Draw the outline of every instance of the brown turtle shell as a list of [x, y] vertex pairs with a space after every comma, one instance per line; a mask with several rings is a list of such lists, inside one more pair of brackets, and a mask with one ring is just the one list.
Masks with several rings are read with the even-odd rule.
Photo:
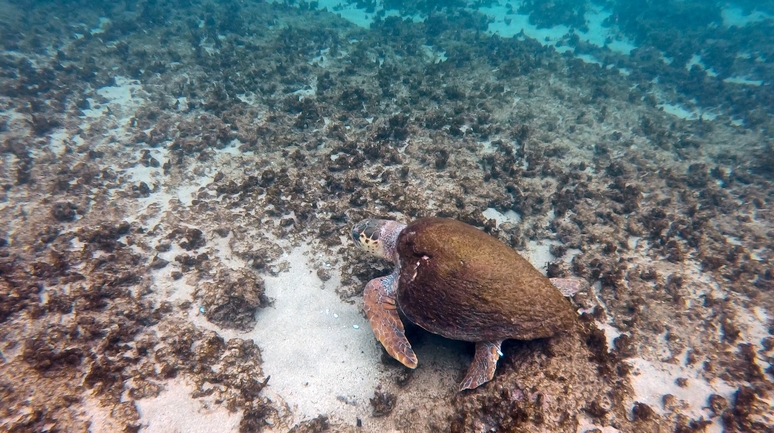
[[571, 326], [577, 316], [569, 302], [551, 282], [513, 249], [480, 230], [456, 220], [436, 218], [428, 218], [414, 221], [402, 231], [396, 244], [401, 267], [397, 297], [398, 306], [407, 319], [429, 331], [451, 339], [469, 341], [497, 341], [507, 339], [527, 340], [548, 337]]

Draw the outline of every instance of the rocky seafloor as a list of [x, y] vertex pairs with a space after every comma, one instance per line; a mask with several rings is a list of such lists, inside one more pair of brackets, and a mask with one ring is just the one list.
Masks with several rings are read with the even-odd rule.
[[[365, 29], [304, 3], [294, 6], [257, 2], [5, 2], [0, 3], [0, 315], [0, 427], [9, 432], [149, 431], [588, 432], [774, 432], [774, 151], [770, 60], [752, 64], [724, 55], [745, 42], [738, 29], [720, 42], [707, 40], [706, 60], [722, 73], [718, 80], [682, 63], [667, 66], [654, 52], [682, 52], [699, 30], [672, 33], [669, 41], [633, 35], [645, 47], [626, 57], [567, 38], [577, 53], [605, 57], [604, 64], [588, 63], [527, 37], [504, 38], [487, 34], [488, 17], [466, 8], [435, 10], [421, 23], [384, 16]], [[456, 393], [456, 385], [472, 355], [472, 345], [446, 341], [411, 327], [407, 330], [421, 363], [410, 372], [381, 352], [363, 319], [361, 292], [366, 281], [389, 272], [390, 265], [357, 253], [347, 235], [353, 223], [372, 215], [406, 221], [425, 216], [448, 216], [473, 224], [519, 250], [548, 275], [585, 278], [592, 287], [572, 297], [580, 316], [576, 330], [547, 340], [506, 342], [495, 380], [472, 392]], [[662, 102], [692, 104], [714, 115], [687, 120], [664, 111]], [[552, 15], [534, 2], [523, 2], [539, 23], [574, 23], [578, 15]], [[746, 72], [747, 65], [764, 79], [760, 86], [730, 85], [721, 78]], [[627, 10], [619, 10], [622, 32], [629, 24]], [[771, 32], [755, 49], [771, 50]]]

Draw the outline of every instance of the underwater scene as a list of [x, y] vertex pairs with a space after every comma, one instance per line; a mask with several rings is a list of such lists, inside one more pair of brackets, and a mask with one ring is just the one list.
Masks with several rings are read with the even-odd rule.
[[606, 433], [774, 432], [774, 0], [285, 0], [0, 0], [0, 432], [296, 432], [489, 432]]

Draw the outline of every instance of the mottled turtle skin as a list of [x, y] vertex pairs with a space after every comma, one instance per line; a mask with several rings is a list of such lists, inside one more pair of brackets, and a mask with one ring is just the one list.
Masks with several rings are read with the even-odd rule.
[[500, 353], [500, 345], [504, 339], [528, 340], [549, 337], [571, 327], [578, 316], [562, 292], [575, 293], [583, 283], [578, 279], [548, 279], [511, 248], [480, 230], [453, 219], [427, 218], [415, 221], [407, 226], [390, 220], [369, 219], [355, 225], [351, 233], [356, 244], [373, 254], [392, 260], [397, 265], [392, 274], [370, 281], [366, 286], [364, 297], [365, 310], [375, 335], [391, 356], [410, 368], [417, 367], [417, 358], [405, 336], [399, 312], [407, 319], [428, 331], [451, 339], [476, 342], [476, 353], [459, 390], [476, 388], [492, 379]]

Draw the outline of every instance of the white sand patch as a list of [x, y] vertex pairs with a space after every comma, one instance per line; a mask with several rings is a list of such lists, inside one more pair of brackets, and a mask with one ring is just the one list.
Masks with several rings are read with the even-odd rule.
[[[91, 108], [82, 110], [83, 114], [80, 129], [88, 132], [93, 122], [101, 122], [101, 126], [109, 130], [111, 134], [97, 138], [97, 142], [93, 143], [93, 147], [97, 148], [101, 145], [113, 146], [115, 142], [128, 143], [134, 143], [134, 128], [132, 119], [136, 111], [146, 103], [145, 93], [140, 82], [136, 80], [131, 80], [117, 75], [114, 79], [115, 86], [106, 86], [96, 90], [98, 98], [87, 98]], [[70, 139], [77, 143], [77, 140], [83, 140], [83, 137], [77, 136]], [[151, 172], [137, 174], [141, 175], [150, 176]]]
[[48, 145], [49, 149], [57, 156], [59, 156], [65, 150], [66, 144], [69, 140], [69, 135], [66, 130], [61, 128], [53, 131], [48, 136], [49, 140]]
[[213, 182], [214, 178], [214, 174], [209, 176], [194, 178], [194, 182], [179, 186], [174, 189], [176, 198], [184, 205], [187, 207], [191, 206], [193, 200], [200, 189]]
[[[369, 28], [377, 16], [375, 12], [383, 8], [383, 2], [379, 0], [374, 1], [375, 6], [373, 12], [363, 8], [358, 8], [354, 2], [350, 3], [339, 0], [319, 0], [319, 9], [326, 9], [335, 13], [347, 20], [363, 28]], [[414, 22], [420, 22], [424, 21], [424, 17], [417, 15], [400, 15], [399, 10], [387, 9], [384, 13], [383, 19], [395, 16], [404, 19], [409, 19]]]
[[115, 423], [113, 419], [110, 415], [110, 409], [101, 406], [99, 402], [89, 397], [85, 397], [82, 401], [83, 412], [81, 415], [82, 419], [89, 421], [91, 425], [89, 429], [90, 433], [113, 433], [121, 430], [121, 425]]
[[768, 326], [770, 313], [760, 306], [754, 306], [748, 310], [738, 306], [734, 321], [740, 332], [740, 336], [742, 341], [752, 344], [754, 346], [756, 354], [756, 361], [759, 366], [765, 367], [767, 363], [764, 358], [760, 353], [764, 352], [764, 348], [762, 342], [763, 339], [769, 337]]
[[[467, 8], [468, 10], [482, 13], [492, 20], [489, 25], [488, 32], [506, 38], [510, 38], [518, 35], [532, 38], [544, 45], [557, 48], [560, 52], [567, 51], [567, 47], [556, 47], [556, 42], [568, 35], [571, 29], [566, 26], [562, 25], [549, 28], [540, 28], [530, 23], [528, 15], [515, 13], [519, 8], [522, 2], [518, 0], [513, 0], [486, 7]], [[582, 31], [578, 29], [572, 29], [581, 41], [600, 47], [607, 47], [611, 50], [619, 53], [628, 54], [637, 47], [633, 42], [619, 34], [611, 27], [606, 27], [602, 24], [611, 16], [612, 12], [597, 8], [593, 5], [589, 5], [589, 9], [585, 16], [588, 31]], [[356, 4], [339, 0], [318, 0], [318, 9], [327, 10], [356, 25], [368, 29], [377, 17], [376, 12], [383, 8], [383, 1], [375, 1], [373, 9], [358, 8]], [[417, 22], [423, 21], [422, 17], [414, 15], [408, 16], [401, 16], [398, 10], [384, 10], [384, 17], [397, 16]], [[579, 56], [582, 60], [598, 63], [592, 56]], [[513, 13], [509, 13], [508, 4], [512, 5], [510, 9]]]
[[[25, 113], [23, 114], [11, 109], [9, 109], [0, 111], [0, 122], [6, 122], [6, 128], [10, 130], [18, 128], [23, 128], [27, 127], [29, 119], [29, 115]], [[5, 54], [14, 57], [11, 52], [6, 52]], [[27, 59], [25, 56], [25, 60], [28, 60], [34, 63], [34, 59]]]
[[600, 47], [606, 46], [613, 51], [624, 54], [628, 54], [636, 48], [634, 42], [617, 34], [608, 27], [603, 26], [604, 21], [611, 17], [612, 12], [604, 10], [597, 9], [592, 5], [591, 9], [585, 16], [589, 30], [587, 33], [579, 33], [580, 39]]
[[[505, 5], [499, 5], [491, 7], [483, 7], [477, 10], [492, 18], [496, 21], [489, 24], [488, 32], [492, 34], [496, 34], [502, 37], [509, 38], [520, 34], [535, 39], [544, 44], [548, 41], [555, 41], [560, 39], [567, 34], [568, 28], [565, 26], [560, 26], [549, 28], [539, 28], [529, 23], [529, 16], [524, 14], [509, 14]], [[512, 10], [517, 11], [519, 7], [519, 2], [513, 2]]]
[[[187, 283], [185, 278], [174, 280], [171, 276], [171, 264], [166, 267], [161, 269], [150, 271], [153, 278], [153, 290], [159, 295], [157, 299], [169, 301], [175, 303], [193, 300], [193, 293], [196, 287]], [[157, 253], [158, 257], [167, 261], [173, 263], [176, 256], [188, 253], [176, 243], [171, 243], [169, 251]]]
[[696, 112], [689, 110], [682, 106], [674, 104], [668, 103], [663, 103], [658, 105], [663, 111], [674, 116], [684, 119], [694, 119], [698, 118]]
[[133, 215], [126, 215], [125, 220], [130, 223], [137, 221], [147, 227], [155, 227], [168, 213], [172, 212], [170, 204], [170, 200], [177, 200], [174, 196], [160, 189], [158, 192], [151, 193], [149, 197], [137, 199], [138, 209]]
[[481, 145], [481, 152], [484, 154], [492, 154], [496, 152], [496, 150], [492, 145], [492, 144], [491, 140], [486, 140], [478, 143]]
[[248, 268], [248, 264], [243, 260], [232, 254], [231, 243], [234, 241], [233, 232], [230, 232], [227, 237], [214, 236], [210, 241], [210, 245], [213, 246], [215, 255], [218, 257], [219, 261], [232, 270], [244, 269]]
[[772, 16], [760, 11], [754, 10], [747, 14], [745, 12], [742, 8], [726, 3], [726, 7], [721, 10], [721, 16], [723, 20], [723, 25], [727, 27], [733, 26], [744, 27], [751, 23], [754, 23], [773, 18]]
[[337, 0], [322, 0], [319, 3], [321, 9], [326, 8], [330, 11], [359, 26], [365, 28], [369, 28], [373, 21], [375, 14], [366, 12], [364, 9], [358, 9], [355, 4], [351, 3], [342, 6], [343, 3]]
[[[189, 314], [190, 320], [197, 326], [217, 332], [225, 339], [238, 338], [253, 339], [261, 349], [264, 375], [271, 377], [263, 394], [287, 409], [287, 413], [280, 414], [287, 419], [276, 431], [286, 431], [286, 427], [321, 414], [354, 425], [357, 418], [368, 418], [371, 410], [369, 401], [378, 382], [381, 355], [368, 322], [361, 316], [359, 307], [342, 302], [333, 289], [341, 283], [336, 272], [326, 285], [319, 279], [309, 263], [310, 246], [294, 248], [280, 259], [290, 263], [290, 271], [264, 278], [267, 296], [274, 301], [272, 305], [257, 311], [257, 324], [253, 330], [245, 333], [231, 330], [223, 330], [208, 322], [199, 311], [199, 306], [193, 305]], [[170, 278], [168, 269], [154, 271], [154, 288], [161, 298], [173, 301], [191, 300], [195, 287], [181, 280], [175, 281]], [[216, 241], [215, 254], [231, 268], [247, 266], [235, 256], [228, 260], [221, 259], [232, 255], [227, 238]], [[169, 260], [181, 252], [174, 248], [158, 256]], [[211, 431], [236, 431], [231, 427], [222, 426]]]
[[[649, 345], [651, 350], [648, 359], [641, 357], [626, 360], [632, 367], [631, 379], [635, 394], [631, 400], [648, 404], [653, 410], [662, 415], [677, 411], [693, 419], [711, 419], [707, 401], [711, 394], [718, 394], [730, 400], [737, 388], [718, 378], [708, 382], [702, 375], [703, 360], [687, 366], [687, 352], [679, 353], [672, 353], [663, 333], [652, 339]], [[692, 283], [687, 286], [691, 295], [687, 300], [688, 303], [695, 302], [707, 293], [718, 298], [724, 296], [727, 290], [719, 286], [695, 261], [686, 261], [680, 273]], [[760, 349], [760, 339], [767, 335], [766, 325], [769, 313], [759, 307], [749, 311], [737, 306], [735, 321], [739, 326], [742, 340], [756, 344], [756, 349]], [[610, 346], [617, 330], [608, 322], [597, 325], [605, 331]], [[715, 417], [706, 431], [720, 433], [722, 429], [719, 418]], [[642, 239], [634, 240], [630, 239], [630, 244], [634, 242], [642, 255], [647, 248], [648, 242]], [[687, 384], [684, 388], [675, 383], [678, 378], [687, 378]], [[676, 399], [665, 404], [664, 396], [671, 394]], [[654, 361], [657, 359], [676, 359], [677, 363]], [[722, 329], [717, 329], [716, 336], [718, 340], [722, 339]], [[594, 286], [595, 297], [600, 287], [598, 281]], [[646, 261], [647, 257], [643, 255], [642, 260]]]
[[[696, 368], [666, 363], [653, 363], [641, 358], [633, 358], [626, 360], [632, 367], [631, 380], [635, 393], [633, 400], [647, 404], [657, 413], [662, 415], [672, 412], [676, 408], [664, 405], [664, 396], [670, 394], [677, 398], [676, 404], [681, 413], [693, 419], [710, 419], [712, 414], [708, 407], [708, 399], [710, 395], [717, 394], [730, 399], [735, 389], [719, 379], [709, 382], [701, 377], [701, 372]], [[708, 433], [722, 432], [722, 426], [718, 423], [720, 418], [716, 417], [711, 425], [706, 428]], [[675, 383], [675, 378], [688, 378], [687, 385], [682, 388]]]
[[[233, 160], [236, 158], [240, 159], [248, 155], [253, 155], [254, 153], [252, 150], [248, 151], [244, 151], [239, 148], [244, 144], [237, 139], [233, 139], [229, 144], [229, 145], [217, 151], [217, 157], [220, 158], [218, 162], [222, 162], [225, 164], [218, 164], [218, 167], [226, 164], [226, 158]], [[263, 115], [260, 113], [258, 119], [262, 119]], [[223, 167], [219, 167], [222, 171]]]
[[105, 32], [106, 28], [108, 28], [112, 22], [111, 21], [111, 20], [105, 17], [100, 17], [99, 20], [98, 26], [90, 30], [91, 35], [101, 34]]
[[595, 424], [593, 418], [585, 412], [580, 412], [577, 416], [578, 422], [578, 426], [575, 433], [601, 432], [602, 433], [619, 433], [619, 430], [613, 427], [609, 426], [599, 426]]
[[294, 249], [281, 259], [290, 261], [290, 271], [274, 277], [265, 277], [266, 295], [275, 302], [272, 306], [258, 311], [258, 323], [253, 331], [238, 336], [244, 338], [252, 338], [262, 350], [264, 375], [271, 375], [266, 392], [284, 401], [293, 412], [294, 423], [323, 414], [351, 424], [358, 417], [367, 417], [370, 411], [369, 400], [378, 382], [378, 366], [381, 354], [374, 339], [370, 326], [356, 306], [343, 303], [333, 289], [341, 283], [335, 272], [325, 286], [310, 266], [308, 258], [309, 246]]
[[120, 76], [115, 76], [115, 86], [108, 86], [97, 89], [96, 93], [107, 101], [102, 103], [91, 98], [87, 98], [91, 106], [90, 109], [82, 110], [86, 118], [99, 118], [107, 114], [111, 114], [116, 116], [120, 119], [119, 124], [124, 124], [132, 116], [134, 111], [146, 102], [139, 94], [142, 88], [141, 83], [137, 80], [128, 79]]
[[98, 89], [97, 93], [108, 100], [109, 102], [125, 108], [137, 108], [143, 104], [145, 100], [137, 95], [142, 88], [141, 83], [137, 80], [125, 78], [117, 75], [114, 80], [116, 86], [108, 86]]
[[[599, 321], [594, 321], [597, 327], [604, 332], [606, 340], [608, 351], [609, 353], [614, 347], [614, 340], [621, 335], [621, 332], [614, 326], [609, 323], [603, 323]], [[610, 321], [612, 319], [607, 319]]]
[[571, 265], [574, 258], [578, 255], [582, 253], [583, 252], [579, 249], [572, 248], [568, 248], [565, 253], [561, 258], [564, 262]]
[[723, 82], [733, 84], [747, 85], [754, 86], [760, 86], [764, 84], [763, 80], [753, 80], [743, 77], [728, 77], [723, 80]]
[[498, 227], [502, 224], [506, 222], [513, 224], [518, 224], [522, 221], [520, 215], [512, 210], [507, 210], [504, 214], [500, 212], [493, 208], [488, 208], [482, 212], [485, 217], [489, 219], [494, 219]]
[[[191, 206], [193, 201], [200, 190], [213, 182], [218, 171], [229, 172], [233, 171], [233, 164], [241, 159], [244, 155], [239, 149], [240, 142], [232, 139], [232, 143], [222, 149], [218, 149], [214, 156], [216, 163], [200, 164], [192, 168], [188, 177], [174, 187], [168, 189], [168, 193], [178, 200], [186, 207]], [[168, 158], [165, 156], [159, 161], [163, 161]]]
[[448, 59], [445, 51], [440, 51], [433, 46], [427, 45], [422, 45], [422, 51], [425, 59], [430, 63], [436, 64], [444, 62]]
[[[124, 182], [137, 184], [144, 181], [152, 191], [147, 197], [140, 197], [136, 199], [139, 208], [134, 214], [134, 218], [127, 218], [128, 222], [141, 221], [145, 226], [154, 227], [171, 209], [171, 203], [179, 204], [190, 207], [198, 192], [212, 183], [218, 170], [226, 170], [230, 165], [230, 160], [239, 154], [237, 146], [233, 142], [232, 145], [216, 152], [217, 163], [209, 165], [197, 165], [191, 168], [187, 177], [174, 183], [166, 178], [170, 175], [165, 175], [162, 167], [147, 167], [142, 164], [138, 163], [124, 170], [123, 175], [128, 177]], [[147, 148], [153, 158], [162, 164], [169, 159], [169, 150], [160, 148]]]
[[690, 60], [686, 63], [686, 69], [690, 71], [690, 70], [694, 65], [705, 71], [709, 76], [714, 77], [718, 75], [712, 68], [707, 68], [699, 54], [694, 54]]
[[[356, 4], [340, 0], [318, 0], [318, 9], [323, 10], [327, 9], [328, 11], [338, 15], [342, 18], [364, 28], [369, 28], [376, 16], [376, 11], [381, 8], [381, 2], [376, 2], [377, 6], [372, 10], [366, 11], [366, 9], [358, 8]], [[270, 3], [283, 3], [279, 0], [266, 0]]]
[[[598, 328], [604, 332], [609, 353], [612, 350], [614, 341], [621, 333], [619, 329], [612, 325], [613, 318], [609, 313], [605, 304], [600, 297], [601, 283], [599, 280], [590, 286], [590, 293], [595, 299], [595, 305], [599, 305], [603, 310], [605, 314], [605, 321], [595, 320], [595, 323]], [[582, 313], [593, 313], [593, 306], [592, 308], [582, 309], [579, 311]]]
[[[586, 63], [593, 64], [597, 64], [602, 65], [602, 63], [594, 57], [592, 55], [586, 54], [579, 54], [575, 56], [575, 57], [582, 60]], [[569, 50], [565, 50], [559, 49], [560, 52], [568, 51]], [[566, 47], [562, 47], [560, 48], [564, 48]]]
[[165, 389], [157, 397], [141, 399], [134, 401], [141, 418], [142, 428], [142, 433], [201, 433], [238, 431], [238, 427], [242, 417], [240, 412], [231, 413], [222, 405], [212, 403], [205, 398], [192, 398], [191, 393], [195, 390], [179, 380], [172, 380], [164, 383]]
[[[712, 111], [708, 111], [698, 108], [694, 105], [689, 107], [684, 105], [671, 103], [665, 101], [658, 104], [658, 107], [668, 114], [687, 120], [712, 120], [717, 118], [717, 114], [713, 113]], [[691, 100], [689, 101], [695, 104], [696, 100]]]
[[330, 48], [326, 48], [319, 51], [319, 55], [311, 59], [309, 62], [310, 65], [316, 64], [323, 68], [328, 68], [331, 66], [331, 62], [328, 60], [330, 57]]
[[[132, 182], [136, 183], [145, 182], [152, 189], [154, 184], [161, 183], [163, 173], [161, 167], [144, 166], [143, 164], [137, 163], [137, 164], [125, 170], [124, 173], [130, 176]], [[151, 152], [151, 156], [160, 161], [163, 161], [168, 152], [157, 149], [147, 149]]]
[[[385, 367], [381, 362], [381, 350], [367, 321], [361, 316], [359, 307], [342, 302], [333, 289], [340, 285], [340, 276], [334, 271], [331, 279], [325, 283], [319, 280], [310, 263], [310, 246], [294, 248], [279, 260], [291, 263], [289, 270], [274, 277], [265, 277], [266, 295], [274, 302], [271, 306], [258, 310], [256, 328], [248, 332], [221, 329], [207, 320], [195, 303], [188, 312], [188, 318], [197, 327], [217, 332], [226, 340], [233, 338], [252, 339], [261, 349], [264, 376], [271, 376], [262, 394], [275, 402], [280, 409], [280, 422], [265, 431], [286, 432], [293, 424], [324, 414], [336, 421], [353, 426], [360, 417], [364, 432], [392, 431], [389, 418], [375, 418], [371, 416], [370, 400], [378, 384], [385, 384], [385, 371], [402, 367]], [[427, 397], [444, 398], [456, 391], [458, 376], [472, 359], [472, 354], [464, 351], [465, 343], [448, 340], [428, 333], [414, 346], [420, 363], [409, 385], [401, 392], [407, 402]], [[169, 277], [169, 268], [153, 271], [155, 289], [158, 298], [177, 302], [192, 299], [195, 287], [182, 279], [176, 281]], [[214, 252], [220, 261], [233, 269], [247, 266], [242, 260], [232, 255], [229, 244], [230, 237], [215, 241]], [[183, 251], [174, 246], [170, 251], [158, 255], [169, 260]], [[232, 432], [237, 428], [225, 426], [213, 431]], [[399, 398], [397, 411], [403, 400]]]
[[307, 85], [302, 88], [291, 93], [297, 95], [299, 101], [307, 97], [315, 96], [317, 90], [316, 79], [314, 79], [311, 85]]
[[[511, 3], [511, 10], [517, 11], [521, 5], [521, 1], [510, 1], [496, 6], [477, 8], [478, 11], [492, 18], [494, 22], [489, 24], [489, 33], [508, 38], [518, 35], [523, 35], [534, 39], [544, 45], [556, 46], [556, 42], [561, 39], [570, 32], [570, 28], [563, 25], [547, 28], [540, 28], [530, 23], [528, 14], [508, 13], [507, 3]], [[637, 47], [630, 41], [617, 34], [610, 28], [603, 26], [603, 22], [611, 16], [611, 12], [595, 8], [591, 6], [585, 16], [589, 30], [585, 32], [578, 29], [572, 29], [580, 40], [599, 47], [606, 46], [613, 51], [628, 54]], [[589, 55], [588, 59], [592, 59]]]
[[[695, 53], [684, 67], [690, 71], [693, 66], [696, 66], [705, 72], [711, 77], [716, 77], [719, 75], [711, 68], [707, 68], [702, 61], [701, 56]], [[763, 86], [763, 80], [753, 80], [746, 77], [729, 77], [723, 79], [723, 83], [733, 84], [737, 84], [745, 86]], [[707, 117], [705, 114], [705, 120]]]
[[548, 263], [555, 261], [556, 257], [550, 253], [550, 249], [551, 245], [561, 245], [560, 241], [546, 240], [537, 241], [531, 240], [527, 242], [526, 251], [520, 252], [533, 266], [545, 274], [545, 270]]

